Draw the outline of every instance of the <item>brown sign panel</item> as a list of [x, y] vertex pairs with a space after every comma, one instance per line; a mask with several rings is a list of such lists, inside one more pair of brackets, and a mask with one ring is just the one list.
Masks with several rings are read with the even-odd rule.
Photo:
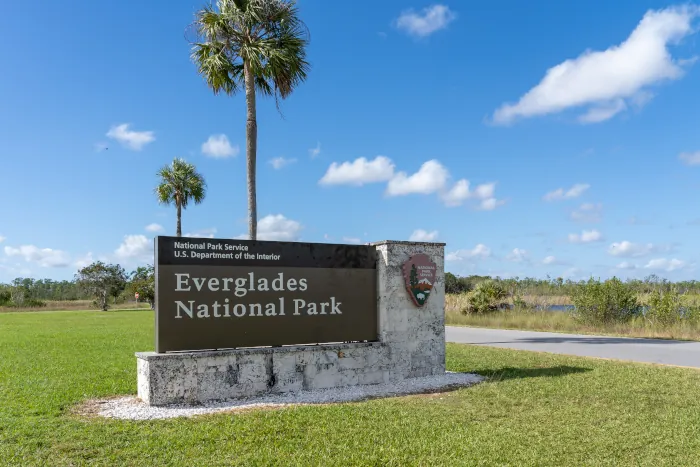
[[432, 292], [437, 274], [437, 267], [435, 263], [431, 261], [430, 257], [424, 254], [416, 254], [408, 259], [403, 266], [403, 272], [406, 288], [412, 300], [417, 306], [422, 307], [427, 301]]
[[158, 236], [156, 242], [156, 352], [319, 343], [377, 340], [376, 250], [370, 246], [169, 237]]

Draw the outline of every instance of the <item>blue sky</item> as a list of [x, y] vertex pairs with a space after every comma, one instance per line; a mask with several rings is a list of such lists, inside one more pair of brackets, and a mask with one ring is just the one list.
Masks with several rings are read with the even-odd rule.
[[[462, 275], [475, 273], [505, 276], [642, 277], [652, 273], [672, 279], [693, 279], [700, 256], [700, 194], [700, 82], [698, 32], [700, 10], [693, 5], [644, 0], [569, 2], [550, 1], [442, 2], [403, 0], [340, 2], [301, 0], [298, 7], [311, 32], [309, 79], [282, 105], [283, 119], [270, 99], [258, 101], [258, 201], [260, 238], [317, 242], [361, 242], [414, 239], [447, 242], [447, 270]], [[0, 103], [1, 153], [0, 282], [19, 276], [71, 278], [78, 267], [94, 259], [118, 262], [129, 269], [148, 261], [154, 234], [175, 234], [175, 209], [158, 205], [153, 194], [158, 168], [180, 156], [196, 164], [209, 186], [206, 202], [183, 211], [183, 234], [232, 238], [246, 233], [245, 96], [213, 96], [191, 62], [184, 31], [203, 2], [101, 2], [74, 0], [71, 4], [11, 2], [1, 6], [0, 27], [11, 40], [0, 42]]]

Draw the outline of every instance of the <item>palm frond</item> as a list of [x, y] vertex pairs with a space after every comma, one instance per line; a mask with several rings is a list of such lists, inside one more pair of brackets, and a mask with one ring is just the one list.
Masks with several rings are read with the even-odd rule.
[[217, 0], [218, 11], [211, 5], [196, 13], [195, 22], [200, 41], [194, 42], [191, 57], [197, 65], [199, 74], [203, 76], [215, 94], [222, 92], [232, 95], [244, 88], [243, 60], [248, 63], [253, 74], [256, 90], [267, 96], [274, 96], [279, 108], [278, 97], [285, 99], [306, 79], [310, 66], [306, 56], [306, 47], [309, 42], [309, 31], [301, 20], [294, 0]]
[[161, 180], [155, 190], [159, 202], [163, 204], [179, 204], [182, 208], [186, 208], [190, 200], [194, 200], [195, 204], [199, 204], [205, 199], [207, 186], [203, 176], [197, 172], [196, 167], [192, 164], [180, 158], [175, 158], [171, 164], [160, 169], [158, 175]]

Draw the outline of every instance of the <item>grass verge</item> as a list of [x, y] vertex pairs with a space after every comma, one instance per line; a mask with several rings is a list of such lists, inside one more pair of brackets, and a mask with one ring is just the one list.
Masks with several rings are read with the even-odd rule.
[[699, 371], [470, 346], [449, 345], [447, 361], [449, 370], [475, 372], [490, 377], [489, 382], [445, 393], [324, 406], [309, 406], [182, 419], [136, 422], [80, 417], [71, 411], [82, 400], [135, 393], [135, 351], [152, 350], [152, 313], [137, 311], [108, 313], [73, 312], [0, 315], [0, 447], [0, 465], [104, 466], [359, 465], [695, 465], [700, 451], [700, 400], [696, 396], [700, 381]]

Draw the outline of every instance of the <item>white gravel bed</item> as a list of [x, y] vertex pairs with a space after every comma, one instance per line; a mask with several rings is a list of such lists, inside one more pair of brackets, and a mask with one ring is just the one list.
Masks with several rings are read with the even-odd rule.
[[104, 417], [121, 419], [142, 420], [163, 419], [214, 413], [233, 410], [268, 407], [282, 407], [290, 405], [335, 403], [356, 401], [365, 399], [422, 393], [456, 387], [470, 386], [485, 379], [476, 374], [447, 372], [441, 375], [406, 379], [397, 383], [355, 386], [270, 395], [245, 399], [239, 399], [193, 406], [176, 405], [160, 407], [151, 407], [134, 397], [125, 397], [96, 402], [101, 406], [97, 413]]

